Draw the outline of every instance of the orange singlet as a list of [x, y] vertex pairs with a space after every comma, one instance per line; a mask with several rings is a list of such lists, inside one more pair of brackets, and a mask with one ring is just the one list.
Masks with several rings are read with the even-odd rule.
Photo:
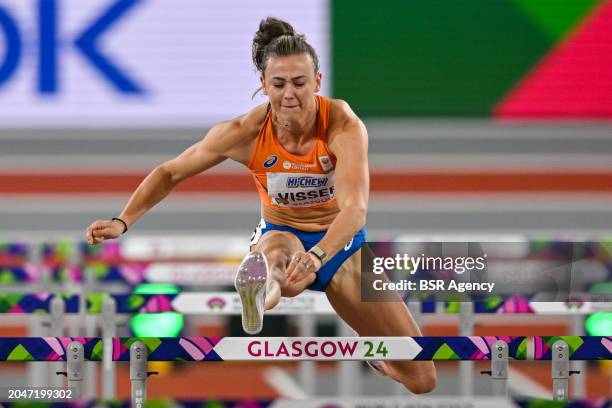
[[327, 229], [339, 211], [335, 198], [334, 185], [334, 173], [336, 158], [327, 146], [327, 132], [329, 121], [330, 100], [317, 94], [318, 108], [315, 142], [310, 152], [301, 156], [286, 151], [274, 133], [272, 121], [271, 109], [268, 109], [264, 122], [258, 134], [255, 148], [248, 166], [252, 173], [262, 202], [262, 217], [273, 224], [285, 225], [306, 231], [319, 231]]

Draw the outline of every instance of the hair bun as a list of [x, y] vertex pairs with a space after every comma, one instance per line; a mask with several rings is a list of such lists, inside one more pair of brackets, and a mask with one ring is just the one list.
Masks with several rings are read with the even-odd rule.
[[295, 31], [293, 27], [288, 23], [282, 20], [272, 17], [268, 17], [260, 21], [259, 29], [256, 34], [256, 39], [262, 42], [266, 42], [266, 46], [270, 42], [275, 38], [284, 35], [295, 35]]
[[294, 28], [288, 23], [282, 20], [272, 17], [268, 17], [260, 21], [258, 32], [255, 33], [252, 50], [253, 54], [253, 60], [257, 68], [261, 70], [263, 59], [263, 54], [266, 46], [272, 42], [276, 38], [285, 35], [289, 35], [293, 36], [296, 34]]
[[311, 56], [316, 73], [319, 68], [318, 57], [315, 51], [306, 41], [306, 37], [302, 34], [297, 34], [292, 25], [285, 21], [272, 17], [267, 17], [260, 22], [258, 31], [255, 34], [252, 45], [252, 56], [254, 64], [258, 71], [264, 73], [267, 58], [271, 55], [276, 55], [283, 56], [303, 53], [307, 53]]

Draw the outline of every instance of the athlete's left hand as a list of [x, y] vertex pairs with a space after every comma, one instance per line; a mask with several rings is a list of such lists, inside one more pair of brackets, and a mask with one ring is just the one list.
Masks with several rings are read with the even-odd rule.
[[312, 253], [299, 251], [294, 254], [286, 271], [286, 280], [287, 284], [294, 284], [303, 280], [311, 275], [316, 273], [322, 266], [320, 259]]

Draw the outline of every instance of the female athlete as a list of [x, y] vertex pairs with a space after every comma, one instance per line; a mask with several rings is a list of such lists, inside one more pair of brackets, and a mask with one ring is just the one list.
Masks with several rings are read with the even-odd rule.
[[[247, 333], [256, 334], [262, 329], [264, 311], [273, 308], [283, 296], [292, 298], [308, 288], [324, 292], [338, 315], [361, 336], [421, 336], [420, 331], [402, 300], [386, 302], [362, 302], [360, 293], [361, 247], [367, 238], [364, 229], [369, 194], [368, 139], [366, 128], [346, 102], [317, 95], [322, 79], [316, 52], [287, 22], [269, 17], [261, 22], [253, 42], [253, 62], [260, 73], [261, 89], [269, 100], [240, 117], [214, 126], [203, 139], [175, 158], [155, 168], [138, 187], [119, 216], [112, 220], [97, 220], [88, 227], [86, 235], [90, 245], [118, 237], [133, 223], [170, 193], [177, 184], [214, 166], [229, 158], [245, 165], [251, 172], [262, 202], [262, 218], [251, 239], [251, 253], [242, 261], [234, 283], [243, 302], [243, 327]], [[378, 370], [403, 384], [414, 393], [430, 392], [435, 386], [436, 376], [433, 362], [388, 361], [371, 364]]]

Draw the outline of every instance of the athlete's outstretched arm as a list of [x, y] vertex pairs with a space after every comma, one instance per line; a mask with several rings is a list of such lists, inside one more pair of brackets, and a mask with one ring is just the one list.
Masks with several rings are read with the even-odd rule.
[[[126, 206], [118, 217], [125, 221], [128, 226], [132, 224], [154, 206], [167, 196], [173, 188], [177, 186], [180, 182], [192, 176], [200, 173], [224, 161], [229, 155], [236, 138], [240, 138], [240, 122], [236, 120], [215, 125], [202, 140], [187, 149], [177, 157], [160, 165], [150, 172], [133, 193]], [[104, 240], [118, 237], [122, 234], [124, 227], [120, 221], [96, 220], [87, 229], [86, 236], [89, 244], [98, 244]]]
[[368, 137], [366, 127], [356, 115], [347, 120], [334, 137], [329, 147], [337, 159], [334, 185], [336, 198], [340, 211], [330, 226], [326, 234], [317, 246], [326, 252], [328, 259], [332, 257], [347, 244], [360, 229], [365, 225], [369, 194], [368, 141]]

